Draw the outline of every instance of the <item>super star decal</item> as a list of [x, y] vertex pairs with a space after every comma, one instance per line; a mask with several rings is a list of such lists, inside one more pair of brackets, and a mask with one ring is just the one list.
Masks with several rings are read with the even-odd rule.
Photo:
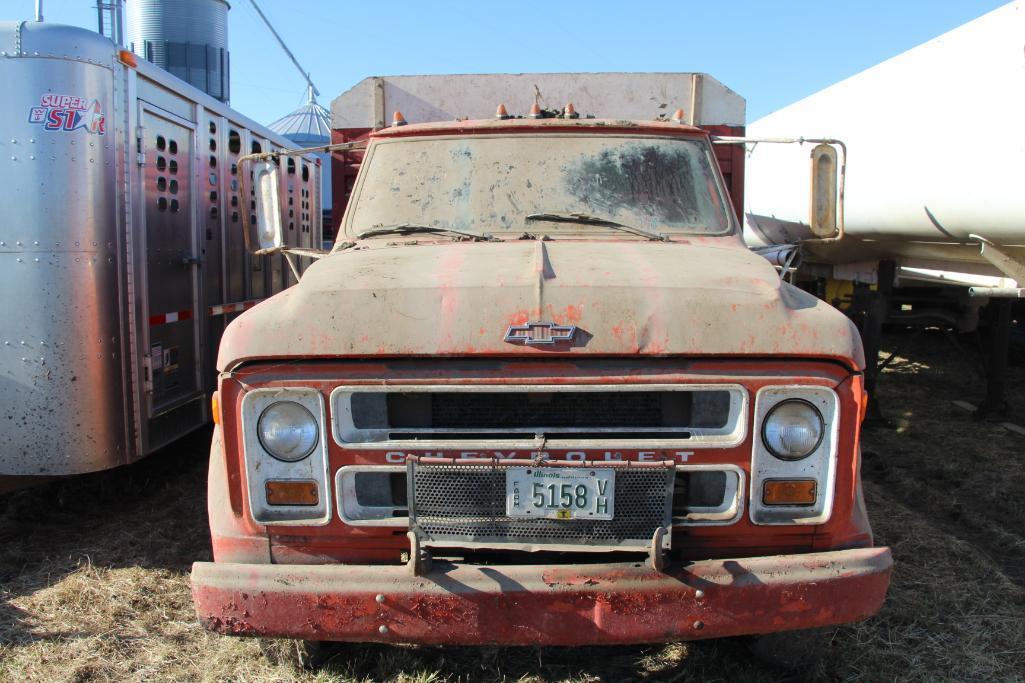
[[32, 106], [29, 115], [29, 123], [42, 125], [44, 130], [66, 132], [83, 129], [92, 134], [105, 135], [105, 116], [99, 101], [76, 96], [51, 93], [41, 95], [39, 106]]

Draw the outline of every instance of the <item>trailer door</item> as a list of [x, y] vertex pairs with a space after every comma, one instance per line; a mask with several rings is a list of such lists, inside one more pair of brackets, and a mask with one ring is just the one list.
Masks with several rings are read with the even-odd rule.
[[193, 150], [192, 130], [146, 109], [143, 126], [146, 251], [146, 300], [148, 304], [149, 330], [148, 363], [152, 386], [152, 418], [197, 397], [198, 389], [197, 373], [200, 363], [197, 347], [199, 316], [196, 295], [198, 261], [196, 254], [193, 225], [194, 211], [191, 188]]

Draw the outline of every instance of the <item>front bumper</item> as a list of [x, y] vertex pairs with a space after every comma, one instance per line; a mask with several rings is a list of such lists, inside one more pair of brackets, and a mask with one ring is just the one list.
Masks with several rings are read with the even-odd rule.
[[551, 645], [620, 644], [689, 640], [828, 626], [864, 619], [878, 611], [886, 595], [892, 563], [889, 548], [869, 548], [808, 554], [694, 562], [659, 573], [642, 564], [477, 566], [436, 562], [431, 573], [413, 578], [403, 566], [355, 565], [263, 565], [198, 562], [193, 565], [192, 590], [197, 612], [206, 628], [225, 634], [343, 641], [439, 644]]

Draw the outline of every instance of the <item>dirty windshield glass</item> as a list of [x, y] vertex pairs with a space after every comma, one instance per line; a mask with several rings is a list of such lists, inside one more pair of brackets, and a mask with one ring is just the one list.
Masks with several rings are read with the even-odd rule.
[[[378, 143], [370, 156], [349, 224], [350, 235], [401, 225], [417, 225], [499, 235], [504, 232], [584, 235], [611, 231], [602, 221], [614, 222], [651, 233], [689, 233], [722, 234], [729, 229], [728, 215], [706, 144], [698, 140], [589, 135], [565, 136], [548, 134], [533, 136], [404, 139]], [[577, 221], [571, 213], [585, 217]]]

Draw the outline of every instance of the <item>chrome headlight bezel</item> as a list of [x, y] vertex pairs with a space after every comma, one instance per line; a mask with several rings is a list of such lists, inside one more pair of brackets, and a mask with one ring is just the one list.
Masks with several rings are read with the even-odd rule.
[[[825, 436], [825, 420], [820, 410], [811, 402], [802, 398], [786, 398], [773, 405], [766, 413], [760, 428], [762, 442], [766, 449], [775, 457], [785, 461], [794, 462], [802, 460], [810, 456], [820, 447]], [[773, 445], [767, 433], [771, 421], [779, 409], [794, 405], [802, 406], [808, 409], [810, 414], [817, 423], [818, 434], [814, 444], [799, 455], [781, 453]]]
[[[303, 387], [275, 387], [248, 390], [241, 398], [241, 424], [246, 485], [250, 514], [255, 522], [266, 525], [287, 525], [320, 526], [328, 524], [332, 516], [332, 495], [328, 474], [328, 439], [326, 435], [327, 413], [324, 398], [318, 389]], [[316, 442], [310, 452], [300, 459], [289, 461], [276, 457], [266, 447], [259, 437], [259, 421], [269, 407], [280, 402], [294, 402], [311, 414], [317, 426]], [[269, 504], [266, 495], [266, 482], [271, 481], [314, 481], [318, 490], [318, 503], [314, 505], [295, 505]]]
[[[752, 453], [748, 510], [751, 521], [757, 525], [812, 525], [826, 523], [831, 517], [835, 495], [839, 441], [840, 399], [836, 391], [828, 386], [808, 384], [763, 385], [756, 393], [753, 414], [753, 424], [759, 436], [752, 438]], [[824, 422], [822, 439], [810, 454], [798, 460], [781, 459], [770, 451], [761, 435], [763, 425], [770, 412], [779, 404], [794, 399], [806, 401], [816, 408]], [[762, 498], [764, 482], [774, 479], [799, 480], [813, 480], [817, 482], [817, 497], [813, 505], [766, 505]]]

